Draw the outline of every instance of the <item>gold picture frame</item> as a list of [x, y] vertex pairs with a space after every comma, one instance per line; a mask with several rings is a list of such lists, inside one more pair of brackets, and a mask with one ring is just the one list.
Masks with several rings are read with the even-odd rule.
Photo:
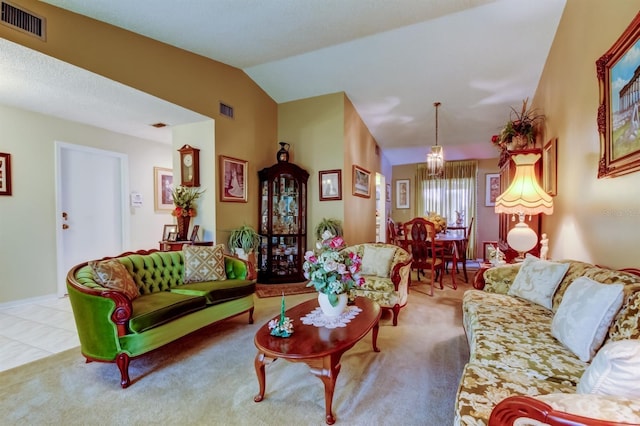
[[154, 167], [154, 207], [156, 212], [169, 211], [173, 210], [174, 206], [172, 197], [173, 181], [173, 173], [172, 169], [158, 167]]
[[352, 187], [352, 191], [353, 195], [365, 198], [370, 198], [371, 194], [371, 172], [357, 165], [353, 165]]
[[550, 196], [557, 196], [557, 138], [553, 138], [546, 143], [543, 148], [543, 176], [542, 178], [543, 188]]
[[248, 165], [248, 161], [221, 155], [219, 156], [220, 178], [220, 201], [227, 202], [241, 202], [246, 203], [248, 200], [247, 195]]

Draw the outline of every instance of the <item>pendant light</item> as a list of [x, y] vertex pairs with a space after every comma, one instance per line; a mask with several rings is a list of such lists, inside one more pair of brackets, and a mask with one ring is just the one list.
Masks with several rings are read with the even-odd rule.
[[427, 171], [429, 176], [436, 177], [442, 177], [444, 170], [444, 157], [443, 150], [442, 146], [438, 146], [438, 109], [441, 104], [440, 102], [434, 102], [435, 112], [435, 145], [431, 147], [431, 151], [427, 155], [426, 164], [427, 162]]

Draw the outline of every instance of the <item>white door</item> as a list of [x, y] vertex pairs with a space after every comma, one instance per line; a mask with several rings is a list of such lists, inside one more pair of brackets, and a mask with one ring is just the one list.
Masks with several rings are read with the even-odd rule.
[[57, 232], [58, 296], [66, 294], [65, 280], [67, 272], [75, 265], [84, 261], [120, 254], [124, 251], [127, 225], [126, 220], [126, 185], [127, 156], [123, 154], [59, 142], [56, 142], [56, 153], [57, 165], [56, 169], [58, 228]]

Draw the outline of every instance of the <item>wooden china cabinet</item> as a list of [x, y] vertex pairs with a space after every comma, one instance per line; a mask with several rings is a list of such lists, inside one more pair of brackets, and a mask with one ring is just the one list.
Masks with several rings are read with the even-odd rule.
[[258, 172], [260, 184], [259, 221], [259, 233], [261, 237], [261, 243], [258, 252], [258, 282], [266, 283], [300, 282], [304, 280], [302, 267], [306, 250], [307, 228], [306, 218], [307, 190], [308, 172], [296, 165], [286, 162], [280, 162]]
[[[510, 263], [517, 257], [518, 253], [514, 250], [510, 248], [507, 242], [507, 234], [518, 222], [517, 216], [513, 221], [514, 216], [510, 214], [499, 214], [499, 229], [498, 246], [505, 255], [505, 260]], [[525, 149], [527, 150], [510, 151], [509, 158], [501, 168], [500, 173], [500, 193], [502, 194], [509, 186], [515, 174], [515, 164], [512, 157], [517, 154], [528, 154], [530, 153], [542, 155], [542, 149]], [[542, 229], [542, 213], [531, 217], [525, 216], [525, 223], [534, 231], [538, 237], [538, 242], [534, 248], [528, 252], [535, 256], [539, 256], [540, 248], [540, 233]], [[542, 169], [542, 161], [540, 156], [534, 167], [537, 180], [541, 183]]]

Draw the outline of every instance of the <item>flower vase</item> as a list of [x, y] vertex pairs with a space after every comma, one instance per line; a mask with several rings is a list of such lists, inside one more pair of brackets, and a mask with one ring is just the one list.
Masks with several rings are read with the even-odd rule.
[[320, 292], [318, 294], [318, 301], [321, 309], [323, 313], [326, 317], [336, 317], [343, 313], [347, 305], [348, 299], [348, 294], [344, 293], [338, 295], [338, 302], [336, 306], [332, 306], [330, 302], [327, 294]]
[[177, 218], [178, 232], [178, 241], [184, 241], [188, 240], [188, 233], [191, 217], [189, 216], [178, 216]]
[[512, 150], [519, 150], [524, 149], [528, 146], [529, 142], [529, 140], [526, 135], [514, 135], [512, 138]]

